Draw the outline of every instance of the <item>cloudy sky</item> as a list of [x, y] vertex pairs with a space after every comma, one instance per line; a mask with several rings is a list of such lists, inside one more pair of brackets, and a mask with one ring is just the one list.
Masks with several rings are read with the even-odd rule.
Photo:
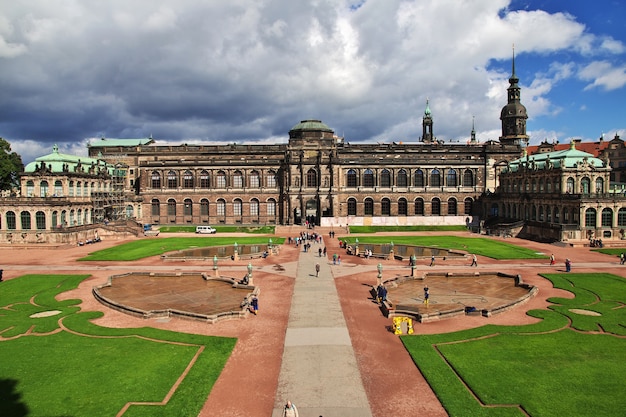
[[289, 129], [303, 119], [321, 119], [349, 142], [417, 142], [421, 134], [421, 121], [427, 97], [434, 117], [434, 134], [446, 142], [466, 142], [474, 120], [479, 140], [497, 139], [500, 133], [499, 111], [505, 105], [513, 43], [523, 100], [529, 114], [528, 127], [532, 145], [547, 140], [564, 142], [574, 137], [592, 141], [618, 133], [626, 138], [626, 7], [622, 0], [573, 1], [569, 0], [227, 0], [119, 0], [97, 1], [65, 0], [0, 0], [0, 134], [26, 162], [48, 153], [55, 143], [66, 153], [86, 154], [86, 143], [94, 138], [154, 138], [160, 142], [285, 143]]

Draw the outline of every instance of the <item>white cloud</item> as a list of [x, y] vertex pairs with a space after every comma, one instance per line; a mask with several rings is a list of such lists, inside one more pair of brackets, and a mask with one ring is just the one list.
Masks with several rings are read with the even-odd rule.
[[585, 81], [593, 81], [585, 87], [585, 90], [589, 90], [595, 88], [600, 88], [604, 90], [613, 90], [621, 88], [626, 84], [626, 65], [622, 65], [618, 67], [613, 66], [609, 61], [595, 61], [583, 67], [579, 72], [579, 78]]

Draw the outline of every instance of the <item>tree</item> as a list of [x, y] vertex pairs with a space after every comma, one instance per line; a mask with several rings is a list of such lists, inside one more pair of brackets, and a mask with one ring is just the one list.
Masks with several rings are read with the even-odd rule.
[[11, 152], [11, 145], [4, 139], [0, 137], [0, 190], [10, 190], [19, 187], [19, 178], [20, 174], [24, 169], [21, 156], [15, 152]]

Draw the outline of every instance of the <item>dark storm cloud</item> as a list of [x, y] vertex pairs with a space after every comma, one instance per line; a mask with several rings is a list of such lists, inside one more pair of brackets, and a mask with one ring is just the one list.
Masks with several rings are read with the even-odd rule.
[[75, 150], [91, 137], [153, 137], [171, 141], [286, 141], [288, 130], [302, 119], [319, 118], [350, 141], [417, 140], [421, 133], [421, 117], [427, 97], [431, 97], [437, 135], [448, 139], [468, 136], [473, 114], [481, 121], [482, 134], [497, 136], [499, 110], [505, 101], [508, 70], [486, 68], [490, 60], [508, 61], [510, 39], [525, 36], [545, 50], [570, 46], [582, 37], [583, 27], [571, 19], [527, 13], [497, 15], [509, 1], [493, 0], [456, 6], [459, 16], [450, 13], [450, 1], [407, 2], [398, 0], [354, 2], [325, 0], [296, 2], [290, 0], [178, 1], [116, 0], [104, 2], [40, 1], [6, 3], [0, 11], [0, 135], [8, 139], [26, 161], [49, 151], [53, 143]]

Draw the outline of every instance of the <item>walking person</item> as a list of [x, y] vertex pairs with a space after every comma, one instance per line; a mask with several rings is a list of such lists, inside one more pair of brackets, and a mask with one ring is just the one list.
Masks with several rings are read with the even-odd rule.
[[471, 266], [477, 266], [477, 258], [475, 254], [473, 254], [472, 257], [472, 261]]
[[550, 265], [555, 265], [556, 261], [555, 263], [555, 258], [554, 254], [551, 254], [550, 259]]
[[316, 273], [316, 277], [319, 277], [320, 268], [320, 264], [318, 263], [316, 263], [315, 268]]
[[435, 257], [433, 254], [431, 257], [431, 262], [429, 266], [432, 266], [430, 267], [434, 266], [435, 262]]
[[282, 417], [299, 417], [299, 414], [296, 406], [292, 402], [288, 400], [285, 405], [283, 410]]
[[626, 257], [624, 253], [621, 253], [620, 256], [620, 264], [623, 265], [626, 261]]
[[565, 264], [566, 272], [570, 272], [571, 270], [571, 262], [569, 258], [568, 257], [565, 261]]
[[337, 264], [337, 260], [338, 256], [335, 252], [333, 255], [333, 265], [336, 265]]
[[427, 307], [429, 303], [429, 289], [428, 287], [424, 287], [424, 298], [423, 302]]

